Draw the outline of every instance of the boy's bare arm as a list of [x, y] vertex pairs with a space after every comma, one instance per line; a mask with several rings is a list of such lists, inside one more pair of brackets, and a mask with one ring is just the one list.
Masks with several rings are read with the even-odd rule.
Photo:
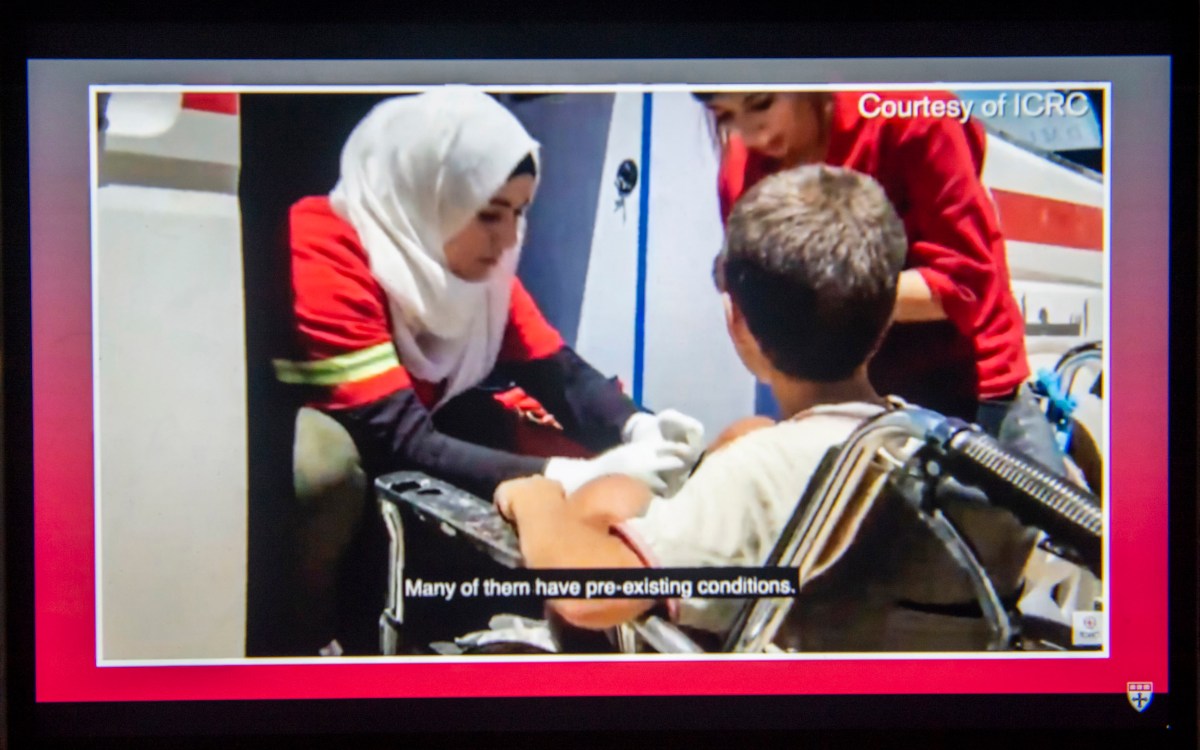
[[[504, 482], [497, 488], [495, 499], [500, 512], [512, 522], [517, 531], [521, 552], [527, 567], [554, 569], [587, 568], [642, 568], [641, 559], [619, 538], [610, 533], [612, 520], [602, 514], [589, 514], [586, 505], [568, 501], [561, 485], [544, 477], [537, 476]], [[575, 626], [594, 629], [613, 627], [636, 617], [653, 607], [653, 600], [601, 600], [559, 599], [547, 602], [564, 619]]]
[[706, 453], [710, 454], [727, 445], [737, 439], [753, 431], [775, 425], [775, 420], [764, 416], [753, 416], [736, 420], [722, 431], [707, 448]]
[[606, 529], [643, 514], [653, 497], [652, 491], [643, 483], [626, 475], [614, 474], [598, 478], [584, 485], [569, 496], [568, 503], [588, 524]]
[[[642, 560], [622, 539], [611, 532], [613, 527], [644, 512], [654, 496], [644, 483], [624, 475], [608, 475], [587, 483], [568, 498], [559, 483], [541, 476], [511, 480], [501, 484], [494, 495], [497, 508], [515, 527], [526, 566], [530, 568], [634, 568], [643, 566]], [[653, 600], [576, 600], [560, 599], [549, 601], [551, 608], [573, 625], [597, 629], [614, 626], [638, 616], [653, 606]], [[732, 423], [709, 447], [710, 454], [751, 431], [774, 425], [774, 421], [765, 417], [751, 417]]]

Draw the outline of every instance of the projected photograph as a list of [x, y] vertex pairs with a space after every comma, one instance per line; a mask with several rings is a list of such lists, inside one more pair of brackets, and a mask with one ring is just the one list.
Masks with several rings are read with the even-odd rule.
[[1083, 659], [1108, 655], [1109, 88], [1052, 83], [909, 86], [719, 85], [247, 88], [93, 86], [91, 215], [95, 468], [96, 659], [102, 665], [288, 659], [327, 665], [356, 658], [441, 663], [652, 657], [715, 660], [944, 655]]

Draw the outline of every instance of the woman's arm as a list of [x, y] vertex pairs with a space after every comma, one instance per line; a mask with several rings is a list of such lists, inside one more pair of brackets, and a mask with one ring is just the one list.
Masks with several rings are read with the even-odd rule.
[[606, 378], [592, 367], [570, 348], [565, 346], [547, 357], [523, 362], [509, 362], [502, 365], [501, 370], [528, 393], [539, 401], [561, 424], [566, 435], [593, 451], [602, 451], [620, 443], [622, 429], [631, 416], [639, 411], [636, 405], [623, 393], [615, 380]]
[[974, 334], [978, 315], [1000, 283], [1006, 267], [1005, 252], [997, 214], [980, 176], [985, 137], [975, 124], [941, 119], [930, 121], [915, 121], [896, 124], [898, 171], [905, 179], [902, 213], [910, 239], [907, 270], [901, 275], [895, 319], [901, 323], [947, 319], [966, 335]]
[[947, 316], [939, 298], [930, 288], [921, 272], [915, 269], [909, 269], [901, 273], [899, 278], [894, 318], [896, 322], [925, 322], [945, 320]]
[[621, 442], [621, 430], [630, 417], [640, 410], [621, 390], [615, 379], [606, 378], [565, 344], [558, 332], [549, 324], [519, 280], [514, 279], [511, 292], [510, 317], [499, 356], [498, 371], [508, 377], [541, 403], [559, 421], [567, 435], [591, 450], [601, 451]]
[[328, 411], [350, 434], [359, 450], [366, 470], [373, 476], [402, 469], [422, 471], [485, 498], [490, 497], [501, 482], [511, 478], [540, 474], [545, 470], [546, 459], [519, 455], [478, 445], [445, 435], [436, 429], [429, 413], [411, 388], [405, 388], [365, 405]]

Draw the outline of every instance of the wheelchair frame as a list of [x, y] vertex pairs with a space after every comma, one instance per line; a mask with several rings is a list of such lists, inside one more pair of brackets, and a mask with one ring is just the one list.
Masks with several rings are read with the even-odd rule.
[[[985, 570], [957, 528], [933, 501], [932, 483], [947, 478], [989, 482], [994, 494], [1010, 496], [1002, 506], [1056, 536], [1099, 544], [1100, 510], [1095, 498], [997, 446], [976, 429], [926, 409], [907, 407], [886, 413], [861, 425], [838, 451], [830, 469], [815, 476], [804, 501], [798, 502], [792, 517], [768, 559], [768, 564], [799, 568], [801, 582], [811, 575], [829, 545], [830, 521], [853, 503], [874, 503], [884, 490], [896, 492], [944, 547], [950, 558], [966, 576], [992, 634], [988, 650], [1012, 649], [1017, 631]], [[387, 602], [380, 619], [381, 651], [395, 655], [403, 620], [404, 520], [437, 525], [448, 536], [462, 535], [473, 547], [504, 567], [515, 568], [522, 562], [515, 534], [489, 502], [418, 472], [397, 472], [377, 479], [377, 495], [392, 542]], [[747, 601], [721, 651], [743, 653], [770, 652], [795, 599], [761, 598]], [[636, 653], [643, 644], [660, 653], [703, 653], [703, 649], [682, 630], [654, 614], [618, 627], [615, 640], [621, 653]], [[964, 460], [974, 450], [974, 460]]]

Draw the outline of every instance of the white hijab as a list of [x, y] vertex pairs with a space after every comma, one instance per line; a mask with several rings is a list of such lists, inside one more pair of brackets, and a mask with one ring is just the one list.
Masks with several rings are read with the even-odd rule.
[[482, 381], [495, 365], [508, 317], [511, 283], [515, 274], [525, 227], [523, 217], [519, 223], [517, 247], [508, 250], [484, 282], [466, 282], [448, 270], [443, 244], [463, 228], [504, 184], [519, 162], [532, 153], [536, 161], [538, 144], [509, 111], [485, 93], [466, 86], [448, 86], [417, 95], [383, 100], [357, 125], [342, 150], [340, 179], [330, 195], [332, 209], [352, 225], [362, 242], [373, 273], [389, 300], [393, 338], [402, 365], [416, 378], [435, 383], [447, 380], [444, 395], [434, 408]]

